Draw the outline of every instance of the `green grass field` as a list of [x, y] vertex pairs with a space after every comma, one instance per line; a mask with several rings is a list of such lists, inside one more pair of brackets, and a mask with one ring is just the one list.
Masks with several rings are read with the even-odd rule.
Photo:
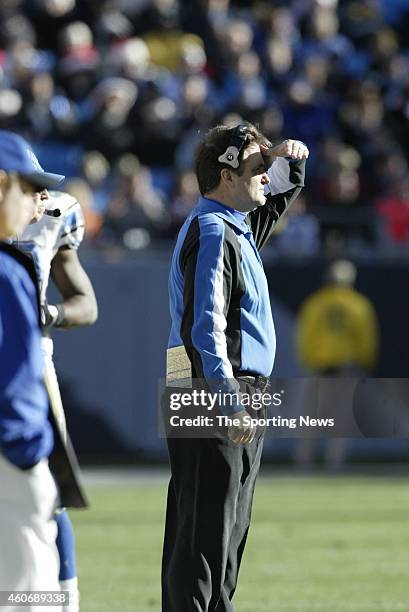
[[[235, 602], [236, 612], [274, 612], [409, 611], [409, 485], [404, 478], [334, 476], [322, 477], [273, 476], [260, 478], [257, 486], [251, 531], [244, 557]], [[85, 512], [72, 512], [77, 537], [82, 608], [83, 612], [160, 612], [159, 576], [166, 487], [161, 483], [87, 487], [93, 508]]]

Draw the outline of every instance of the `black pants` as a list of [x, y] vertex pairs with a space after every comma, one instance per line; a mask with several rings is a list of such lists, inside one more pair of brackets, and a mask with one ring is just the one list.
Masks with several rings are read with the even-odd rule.
[[166, 520], [162, 566], [162, 612], [233, 612], [232, 598], [236, 588], [239, 570], [249, 528], [254, 489], [259, 469], [264, 436], [261, 430], [250, 445], [236, 445], [221, 434], [211, 438], [171, 438], [167, 440], [172, 474], [168, 490]]

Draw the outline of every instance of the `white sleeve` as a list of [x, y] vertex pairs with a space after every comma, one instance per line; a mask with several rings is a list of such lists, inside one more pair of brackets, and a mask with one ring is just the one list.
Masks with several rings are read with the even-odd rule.
[[290, 179], [292, 173], [291, 170], [291, 161], [289, 159], [281, 157], [276, 157], [267, 172], [270, 182], [265, 188], [265, 194], [271, 193], [272, 196], [279, 194], [284, 193], [297, 186], [297, 183], [293, 183]]

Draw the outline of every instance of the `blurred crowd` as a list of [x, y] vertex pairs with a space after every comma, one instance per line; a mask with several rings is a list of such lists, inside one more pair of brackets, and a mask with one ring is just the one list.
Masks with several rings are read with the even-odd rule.
[[32, 141], [45, 167], [68, 175], [67, 190], [76, 195], [85, 209], [89, 243], [95, 246], [117, 244], [136, 249], [146, 246], [153, 239], [173, 237], [196, 201], [198, 193], [193, 167], [195, 147], [202, 133], [216, 122], [232, 123], [243, 119], [256, 123], [273, 143], [287, 136], [305, 141], [311, 152], [306, 190], [290, 211], [272, 245], [279, 253], [312, 255], [323, 251], [336, 254], [344, 249], [388, 253], [409, 252], [409, 2], [403, 0], [4, 0], [0, 2], [0, 127], [17, 130]]

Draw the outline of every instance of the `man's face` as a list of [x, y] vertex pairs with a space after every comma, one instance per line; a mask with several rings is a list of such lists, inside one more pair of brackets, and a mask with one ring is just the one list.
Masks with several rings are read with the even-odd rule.
[[37, 188], [21, 177], [13, 173], [7, 174], [0, 170], [0, 239], [4, 240], [22, 232], [34, 216], [37, 208], [37, 205], [34, 196]]
[[234, 197], [237, 204], [236, 208], [244, 212], [249, 212], [257, 207], [265, 204], [266, 200], [264, 193], [264, 187], [270, 182], [267, 174], [265, 171], [264, 159], [261, 154], [259, 145], [254, 143], [248, 146], [243, 153], [243, 157], [242, 164], [244, 164], [244, 172], [240, 175], [234, 174], [232, 188], [234, 192]]
[[43, 191], [34, 193], [33, 196], [34, 210], [32, 219], [30, 220], [30, 224], [38, 222], [43, 216], [45, 212], [46, 208], [46, 203], [49, 198], [49, 194], [46, 188]]

